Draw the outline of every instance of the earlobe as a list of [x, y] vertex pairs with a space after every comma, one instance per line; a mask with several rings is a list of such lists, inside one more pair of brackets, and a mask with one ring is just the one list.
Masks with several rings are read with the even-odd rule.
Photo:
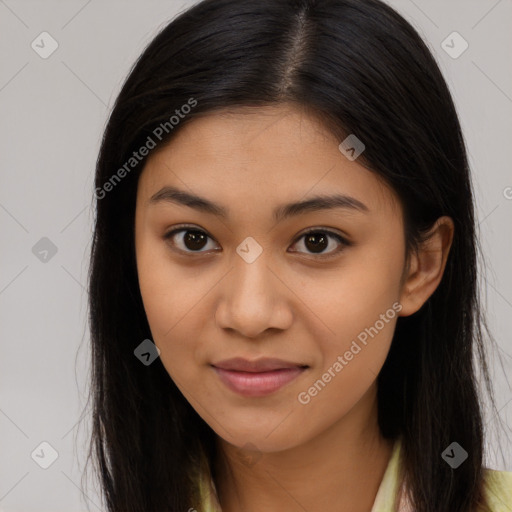
[[448, 256], [452, 244], [454, 233], [454, 224], [452, 219], [446, 215], [438, 219], [429, 231], [426, 239], [411, 256], [408, 272], [401, 291], [400, 302], [403, 306], [399, 316], [408, 316], [418, 311], [434, 292], [441, 281], [445, 269]]

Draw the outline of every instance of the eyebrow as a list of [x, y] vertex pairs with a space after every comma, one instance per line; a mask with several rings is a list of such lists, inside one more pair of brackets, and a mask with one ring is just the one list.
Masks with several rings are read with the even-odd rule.
[[[335, 209], [340, 208], [367, 213], [370, 211], [368, 207], [356, 198], [342, 194], [334, 194], [330, 195], [318, 195], [302, 201], [294, 202], [279, 206], [274, 209], [273, 214], [274, 220], [278, 222], [290, 217], [305, 213]], [[166, 186], [151, 196], [148, 203], [153, 205], [164, 202], [177, 204], [187, 206], [202, 212], [225, 218], [229, 217], [229, 211], [225, 208], [207, 199], [179, 189], [173, 186]]]

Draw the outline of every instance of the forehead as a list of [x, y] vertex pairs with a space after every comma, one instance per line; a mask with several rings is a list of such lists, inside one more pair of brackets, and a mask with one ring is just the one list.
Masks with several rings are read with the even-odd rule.
[[[195, 151], [198, 157], [215, 155], [226, 158], [240, 156], [243, 152], [247, 156], [265, 157], [270, 151], [276, 159], [282, 157], [293, 159], [293, 155], [303, 146], [310, 148], [321, 143], [338, 145], [335, 138], [320, 122], [317, 117], [306, 113], [303, 108], [289, 104], [271, 106], [227, 108], [200, 114], [181, 128], [168, 145], [175, 151]], [[159, 152], [165, 152], [165, 146]]]
[[319, 118], [293, 105], [286, 104], [277, 106], [249, 107], [222, 110], [201, 115], [186, 123], [167, 144], [154, 151], [148, 158], [139, 182], [138, 196], [148, 198], [160, 188], [169, 185], [192, 190], [198, 195], [218, 198], [218, 202], [226, 204], [253, 197], [263, 198], [269, 202], [297, 199], [328, 192], [336, 192], [364, 198], [373, 210], [396, 209], [397, 199], [394, 193], [378, 176], [357, 162], [348, 160], [339, 150], [340, 141], [322, 124]]

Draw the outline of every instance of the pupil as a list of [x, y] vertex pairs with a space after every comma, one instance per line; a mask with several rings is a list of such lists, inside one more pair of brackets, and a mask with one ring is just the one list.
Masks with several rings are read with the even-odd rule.
[[[314, 252], [322, 252], [326, 248], [328, 243], [324, 234], [319, 232], [320, 233], [315, 233], [309, 234], [306, 238], [305, 243], [308, 249]], [[310, 248], [310, 243], [312, 245]]]
[[187, 248], [191, 250], [197, 250], [203, 248], [205, 244], [206, 238], [205, 234], [198, 231], [188, 230], [185, 234], [185, 238], [184, 242]]

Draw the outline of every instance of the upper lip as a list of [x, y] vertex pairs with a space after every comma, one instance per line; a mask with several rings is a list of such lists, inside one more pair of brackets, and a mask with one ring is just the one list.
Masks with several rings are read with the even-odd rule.
[[301, 363], [291, 362], [275, 358], [262, 358], [252, 361], [241, 357], [229, 358], [231, 359], [222, 360], [212, 364], [214, 367], [227, 370], [250, 372], [262, 372], [283, 369], [302, 367], [306, 367], [307, 365]]

